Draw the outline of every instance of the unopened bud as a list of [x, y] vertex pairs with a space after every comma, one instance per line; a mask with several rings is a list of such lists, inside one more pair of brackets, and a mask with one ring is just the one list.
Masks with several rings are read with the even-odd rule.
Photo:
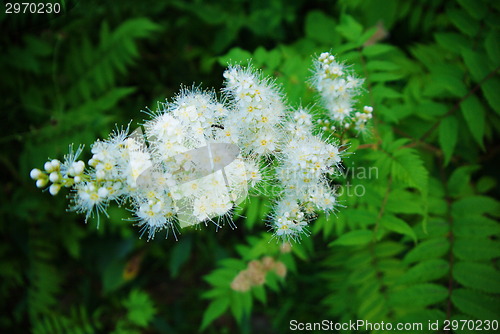
[[49, 187], [49, 191], [51, 195], [55, 196], [60, 191], [61, 187], [59, 184], [53, 184]]
[[30, 173], [30, 177], [34, 180], [36, 180], [40, 179], [43, 174], [42, 171], [36, 168], [34, 169], [32, 169]]
[[36, 185], [38, 188], [42, 188], [46, 186], [48, 182], [48, 179], [44, 178], [40, 179], [36, 181]]
[[59, 173], [57, 172], [52, 172], [49, 176], [49, 180], [53, 183], [55, 183], [59, 181], [60, 177]]

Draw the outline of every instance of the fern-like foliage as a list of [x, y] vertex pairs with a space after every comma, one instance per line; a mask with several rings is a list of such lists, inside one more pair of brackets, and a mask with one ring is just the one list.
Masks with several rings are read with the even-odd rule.
[[111, 31], [108, 23], [104, 21], [101, 25], [99, 37], [99, 42], [97, 46], [93, 46], [88, 37], [84, 37], [82, 41], [76, 42], [84, 44], [72, 45], [67, 56], [69, 60], [65, 62], [64, 72], [67, 77], [77, 80], [68, 82], [69, 86], [67, 93], [65, 95], [66, 99], [76, 106], [82, 100], [88, 100], [100, 95], [116, 85], [117, 75], [126, 73], [127, 68], [139, 54], [136, 40], [149, 36], [154, 32], [159, 30], [159, 26], [145, 18], [138, 18], [126, 21]]
[[98, 328], [94, 326], [86, 311], [83, 307], [78, 307], [70, 309], [70, 314], [66, 316], [59, 314], [48, 314], [40, 318], [34, 325], [32, 329], [32, 333], [37, 334], [88, 334], [95, 333]]
[[[461, 0], [454, 2], [427, 2], [414, 11], [409, 2], [394, 2], [387, 8], [376, 5], [377, 1], [345, 2], [346, 8], [359, 9], [367, 21], [384, 16], [386, 25], [367, 29], [352, 16], [344, 15], [338, 23], [321, 13], [313, 12], [306, 21], [306, 30], [318, 45], [326, 41], [339, 44], [339, 58], [356, 64], [355, 69], [366, 76], [368, 89], [366, 101], [378, 111], [371, 136], [349, 142], [348, 150], [357, 154], [348, 157], [345, 169], [372, 166], [376, 168], [376, 175], [357, 174], [346, 175], [346, 180], [353, 189], [362, 190], [362, 195], [344, 193], [338, 200], [348, 208], [342, 208], [334, 217], [320, 218], [312, 230], [314, 235], [322, 235], [324, 241], [331, 240], [327, 251], [318, 256], [323, 269], [320, 280], [324, 293], [322, 304], [327, 310], [317, 321], [328, 317], [342, 323], [362, 319], [375, 323], [421, 323], [425, 331], [442, 331], [447, 320], [496, 320], [499, 316], [500, 295], [498, 289], [500, 248], [498, 219], [500, 202], [484, 193], [491, 190], [495, 183], [486, 176], [474, 182], [481, 167], [474, 164], [492, 133], [498, 133], [498, 104], [490, 89], [497, 86], [499, 58], [494, 56], [498, 52], [497, 27], [492, 13], [499, 13], [488, 2]], [[427, 41], [406, 46], [407, 54], [391, 45], [377, 42], [385, 37], [385, 29], [397, 24], [398, 17], [404, 17], [415, 31], [426, 31]], [[206, 316], [210, 319], [226, 310], [220, 295], [208, 295], [214, 300]], [[257, 50], [253, 58], [268, 67], [267, 53]], [[293, 61], [282, 47], [283, 72]], [[343, 39], [337, 41], [325, 32], [328, 27], [337, 31]], [[441, 7], [445, 14], [440, 15], [429, 9]], [[233, 51], [232, 56], [246, 57], [245, 52]], [[428, 324], [437, 322], [440, 328], [428, 328]], [[303, 40], [299, 47], [312, 46]], [[225, 281], [227, 289], [228, 279], [221, 276], [218, 281]], [[300, 320], [301, 316], [297, 314], [289, 318]], [[456, 332], [466, 332], [468, 328], [459, 328]], [[378, 332], [367, 327], [367, 332]]]

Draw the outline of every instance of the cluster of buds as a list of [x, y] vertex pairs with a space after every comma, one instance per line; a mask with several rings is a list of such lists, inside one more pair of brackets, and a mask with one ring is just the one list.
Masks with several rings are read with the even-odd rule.
[[366, 106], [363, 108], [363, 112], [356, 112], [354, 116], [354, 120], [355, 128], [358, 132], [362, 132], [366, 127], [367, 122], [371, 119], [372, 119], [373, 115], [372, 116], [373, 108], [370, 106]]
[[79, 147], [75, 153], [72, 152], [72, 147], [70, 147], [70, 154], [65, 156], [65, 162], [63, 163], [57, 159], [48, 160], [44, 165], [44, 171], [37, 168], [32, 169], [30, 173], [31, 178], [36, 181], [36, 186], [39, 188], [45, 188], [51, 183], [48, 189], [50, 194], [54, 196], [57, 195], [62, 187], [70, 187], [77, 183], [82, 182], [84, 177], [85, 163], [81, 160], [76, 160], [84, 147]]
[[336, 130], [336, 129], [335, 125], [332, 125], [329, 119], [319, 119], [317, 122], [319, 126], [321, 126], [322, 131], [327, 132], [335, 132]]
[[274, 271], [279, 276], [283, 278], [286, 277], [287, 269], [283, 262], [277, 261], [268, 255], [260, 260], [253, 260], [248, 263], [247, 268], [238, 273], [231, 283], [231, 288], [235, 291], [244, 292], [250, 290], [254, 286], [259, 286], [265, 283], [266, 276], [269, 271]]

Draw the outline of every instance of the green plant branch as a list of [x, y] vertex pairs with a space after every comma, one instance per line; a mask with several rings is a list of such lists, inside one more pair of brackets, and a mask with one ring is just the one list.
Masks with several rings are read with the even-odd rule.
[[493, 70], [481, 80], [463, 97], [444, 115], [426, 132], [416, 141], [422, 142], [434, 132], [440, 124], [443, 119], [452, 114], [459, 108], [461, 103], [474, 94], [481, 86], [485, 82], [492, 78], [496, 73], [496, 72], [500, 70], [500, 66], [498, 66]]
[[380, 222], [382, 218], [385, 211], [386, 203], [387, 205], [389, 195], [391, 190], [392, 182], [393, 181], [392, 176], [389, 176], [387, 187], [381, 205], [377, 218], [373, 233], [374, 233], [374, 237], [378, 230], [380, 225]]
[[453, 267], [454, 263], [453, 246], [454, 242], [453, 225], [453, 217], [451, 211], [452, 199], [449, 195], [449, 191], [446, 180], [445, 171], [443, 167], [443, 163], [441, 160], [439, 164], [440, 168], [440, 177], [441, 177], [445, 193], [445, 198], [447, 206], [446, 217], [449, 223], [449, 231], [448, 238], [450, 243], [450, 247], [448, 257], [449, 267], [448, 290], [448, 295], [446, 309], [446, 319], [451, 320], [452, 302], [451, 297], [453, 289], [453, 285], [454, 281], [453, 276]]

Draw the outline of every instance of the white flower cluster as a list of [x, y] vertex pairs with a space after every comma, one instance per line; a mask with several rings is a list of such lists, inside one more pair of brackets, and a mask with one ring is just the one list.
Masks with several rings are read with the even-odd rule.
[[[162, 229], [176, 231], [176, 226], [184, 227], [210, 221], [219, 226], [216, 217], [226, 216], [232, 225], [232, 210], [248, 195], [248, 190], [265, 181], [264, 174], [275, 181], [276, 203], [270, 223], [275, 235], [286, 240], [299, 238], [307, 232], [307, 224], [317, 211], [331, 212], [336, 206], [335, 193], [328, 181], [337, 172], [341, 162], [341, 153], [338, 146], [322, 139], [322, 134], [316, 130], [311, 114], [306, 109], [290, 110], [275, 84], [268, 79], [262, 79], [258, 71], [236, 65], [224, 71], [225, 85], [220, 103], [215, 94], [195, 89], [183, 89], [172, 102], [161, 103], [156, 111], [150, 113], [153, 118], [144, 123], [144, 135], [140, 129], [130, 134], [128, 129], [114, 132], [108, 140], [95, 142], [92, 146], [92, 156], [85, 169], [85, 163], [77, 160], [82, 148], [65, 156], [64, 164], [55, 159], [47, 162], [43, 171], [34, 168], [30, 175], [42, 189], [52, 182], [48, 191], [55, 196], [62, 187], [71, 187], [72, 209], [89, 217], [96, 213], [105, 213], [111, 201], [131, 204], [137, 224], [151, 238]], [[344, 94], [337, 93], [337, 101], [332, 110], [344, 107], [350, 111], [352, 103], [346, 94], [359, 88], [360, 80], [349, 77], [351, 85], [345, 84]], [[326, 58], [331, 66], [328, 71], [320, 67], [328, 75], [319, 81], [323, 91], [331, 89], [334, 72], [341, 78], [343, 67]], [[326, 60], [322, 54], [320, 61]]]
[[[365, 130], [367, 121], [372, 118], [373, 107], [364, 106], [363, 112], [355, 112], [354, 106], [355, 98], [360, 93], [363, 80], [354, 76], [347, 66], [336, 61], [334, 56], [328, 52], [324, 52], [315, 60], [313, 73], [312, 84], [315, 89], [320, 93], [322, 103], [329, 113], [329, 116], [336, 122], [346, 128], [350, 128], [353, 124], [356, 131], [361, 132]], [[324, 125], [328, 125], [328, 120], [320, 120]]]

